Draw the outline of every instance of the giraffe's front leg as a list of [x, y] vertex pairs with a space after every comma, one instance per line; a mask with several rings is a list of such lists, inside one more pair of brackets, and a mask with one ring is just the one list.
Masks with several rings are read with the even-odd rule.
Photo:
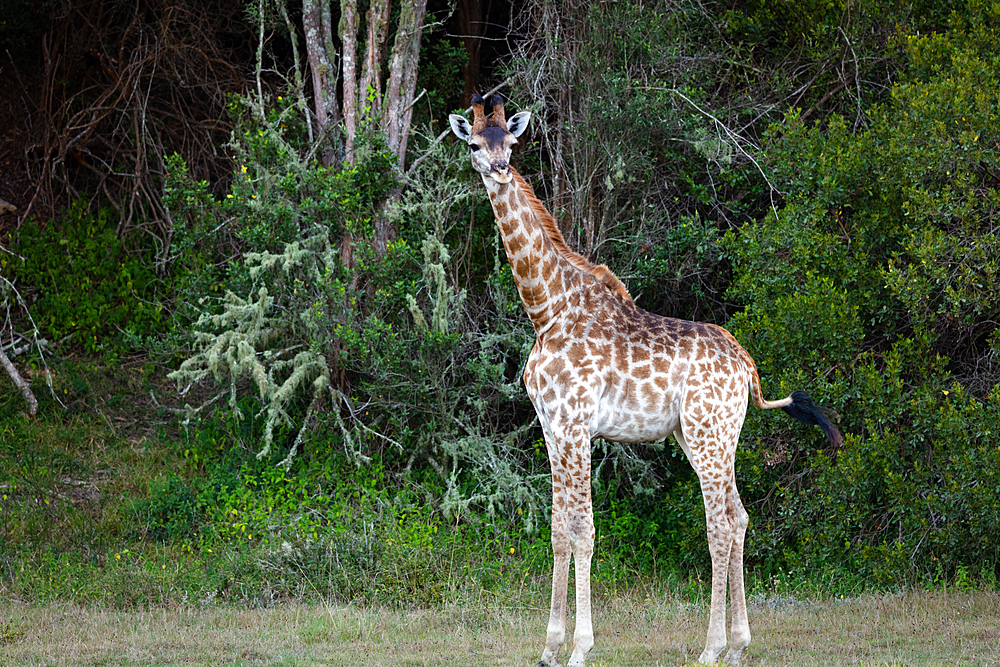
[[565, 511], [565, 503], [557, 495], [554, 487], [552, 515], [552, 543], [554, 559], [550, 613], [547, 629], [545, 647], [542, 654], [540, 665], [551, 667], [559, 667], [557, 657], [565, 638], [568, 575], [570, 562], [571, 548]]
[[542, 656], [543, 664], [556, 666], [558, 653], [565, 639], [568, 573], [571, 552], [575, 560], [577, 613], [573, 650], [568, 663], [568, 667], [583, 667], [587, 655], [594, 643], [591, 615], [590, 570], [594, 539], [594, 527], [591, 495], [590, 438], [584, 427], [578, 423], [568, 426], [562, 423], [548, 442], [553, 482], [552, 539], [554, 555], [552, 602], [545, 649]]
[[583, 667], [588, 653], [594, 647], [594, 639], [591, 609], [590, 573], [594, 539], [594, 528], [592, 512], [588, 494], [586, 507], [578, 508], [578, 513], [571, 518], [570, 531], [574, 555], [576, 592], [576, 619], [573, 651], [567, 667]]
[[[594, 541], [594, 526], [591, 494], [590, 443], [589, 435], [582, 425], [562, 428], [563, 437], [555, 439], [556, 446], [549, 451], [558, 455], [549, 458], [553, 468], [554, 495], [553, 500], [553, 545], [556, 552], [556, 568], [554, 573], [553, 600], [546, 657], [556, 639], [560, 645], [565, 637], [566, 591], [570, 549], [575, 563], [576, 605], [576, 618], [573, 648], [567, 667], [584, 667], [587, 655], [594, 645], [594, 638], [591, 613], [590, 573]], [[553, 633], [552, 621], [556, 619], [557, 605], [561, 613], [557, 633]], [[559, 585], [557, 601], [556, 581]]]

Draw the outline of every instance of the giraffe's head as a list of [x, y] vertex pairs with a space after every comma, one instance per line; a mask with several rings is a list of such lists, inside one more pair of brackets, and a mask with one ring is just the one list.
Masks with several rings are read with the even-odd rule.
[[[516, 114], [506, 121], [502, 98], [496, 94], [486, 100], [477, 94], [472, 97], [473, 120], [471, 124], [462, 115], [452, 114], [449, 118], [451, 127], [456, 136], [467, 142], [470, 149], [473, 168], [482, 175], [490, 177], [499, 183], [508, 183], [512, 177], [509, 167], [509, 160], [513, 146], [517, 143], [516, 139], [527, 127], [531, 112], [525, 111]], [[484, 107], [488, 107], [492, 114], [489, 118]]]

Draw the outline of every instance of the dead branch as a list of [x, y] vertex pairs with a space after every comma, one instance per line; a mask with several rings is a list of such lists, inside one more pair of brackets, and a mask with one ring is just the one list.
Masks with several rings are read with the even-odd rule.
[[36, 415], [38, 404], [27, 382], [23, 379], [2, 348], [0, 346], [0, 365], [2, 365], [13, 382], [20, 390], [28, 408], [28, 416], [32, 418]]

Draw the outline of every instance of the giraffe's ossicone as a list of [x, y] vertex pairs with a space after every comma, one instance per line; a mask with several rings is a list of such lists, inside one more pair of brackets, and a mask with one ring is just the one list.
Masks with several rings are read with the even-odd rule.
[[[615, 441], [657, 441], [674, 434], [698, 476], [705, 506], [709, 547], [713, 569], [709, 629], [700, 662], [713, 664], [727, 646], [726, 662], [736, 665], [750, 640], [743, 576], [743, 547], [748, 518], [736, 488], [734, 468], [736, 448], [749, 397], [758, 408], [782, 408], [799, 420], [820, 426], [834, 445], [842, 439], [826, 410], [815, 406], [803, 391], [773, 402], [763, 399], [754, 360], [726, 330], [714, 325], [660, 317], [636, 307], [623, 283], [604, 265], [596, 266], [568, 247], [555, 221], [521, 176], [509, 164], [512, 148], [529, 123], [530, 112], [520, 112], [507, 120], [499, 95], [486, 100], [477, 95], [472, 99], [473, 123], [458, 114], [449, 118], [454, 133], [468, 145], [473, 166], [486, 186], [523, 306], [534, 327], [537, 337], [522, 376], [543, 430], [552, 476], [552, 541], [554, 564], [550, 614], [542, 663], [554, 667], [565, 638], [568, 573], [571, 554], [576, 561], [576, 623], [569, 667], [581, 667], [594, 644], [591, 614], [590, 569], [595, 539], [591, 495], [591, 438], [599, 437]], [[731, 633], [728, 642], [725, 628], [727, 579], [732, 607]]]

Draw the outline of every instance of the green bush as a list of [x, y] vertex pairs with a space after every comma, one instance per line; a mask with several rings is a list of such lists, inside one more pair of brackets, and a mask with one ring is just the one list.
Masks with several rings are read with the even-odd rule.
[[[999, 62], [987, 30], [993, 9], [973, 1], [943, 33], [896, 39], [887, 45], [899, 81], [874, 106], [859, 98], [854, 119], [793, 109], [766, 133], [758, 165], [740, 167], [752, 146], [720, 131], [701, 106], [720, 98], [694, 84], [711, 69], [690, 70], [673, 83], [674, 66], [657, 56], [687, 44], [677, 26], [712, 27], [701, 10], [675, 14], [645, 41], [632, 30], [559, 86], [594, 80], [606, 83], [604, 99], [580, 98], [573, 127], [545, 126], [570, 146], [559, 159], [600, 186], [586, 202], [555, 202], [581, 213], [566, 233], [621, 271], [642, 303], [664, 314], [720, 320], [738, 308], [727, 325], [756, 359], [769, 397], [801, 388], [842, 415], [845, 444], [833, 449], [818, 430], [788, 420], [782, 413], [749, 410], [738, 460], [739, 483], [752, 518], [746, 558], [763, 575], [830, 568], [881, 586], [997, 569], [984, 538], [996, 521], [997, 487], [983, 467], [993, 465], [998, 305], [995, 295], [998, 243], [990, 222], [998, 205], [995, 95]], [[181, 221], [175, 252], [190, 260], [191, 309], [198, 314], [192, 354], [172, 377], [182, 385], [216, 383], [215, 402], [192, 409], [187, 427], [195, 440], [225, 422], [193, 456], [213, 461], [201, 504], [220, 538], [249, 550], [251, 539], [266, 539], [271, 561], [280, 572], [311, 571], [330, 581], [339, 576], [319, 564], [332, 553], [376, 574], [397, 551], [366, 541], [344, 511], [400, 528], [388, 538], [418, 554], [385, 585], [416, 589], [424, 559], [441, 544], [427, 533], [448, 523], [460, 531], [514, 523], [544, 541], [549, 479], [545, 456], [519, 376], [532, 339], [485, 200], [462, 152], [439, 144], [401, 184], [377, 137], [369, 136], [353, 167], [320, 168], [305, 152], [293, 107], [277, 100], [264, 121], [240, 114], [231, 146], [235, 169], [230, 195], [216, 202], [174, 162], [168, 195]], [[618, 445], [594, 442], [596, 525], [607, 568], [626, 562], [708, 571], [701, 492], [689, 467], [674, 446]], [[844, 48], [839, 35], [860, 36], [876, 14], [835, 30], [836, 7], [816, 2], [806, 10], [818, 24], [786, 23], [762, 6], [723, 26], [731, 34], [766, 33], [793, 50], [814, 36], [809, 56], [820, 60]], [[335, 480], [361, 488], [364, 471], [404, 496], [361, 511], [335, 489]], [[200, 239], [217, 228], [237, 252], [222, 256]], [[626, 63], [641, 63], [664, 81], [638, 87]], [[524, 173], [549, 166], [544, 155], [523, 155]], [[432, 599], [441, 580], [429, 575], [419, 595]], [[627, 3], [611, 10], [624, 16], [644, 9]], [[434, 520], [413, 520], [414, 506]], [[293, 516], [294, 531], [276, 526]]]
[[[376, 134], [359, 135], [353, 164], [323, 169], [296, 142], [289, 109], [279, 104], [264, 122], [252, 115], [240, 118], [230, 148], [238, 159], [231, 191], [221, 202], [208, 197], [207, 185], [191, 182], [181, 161], [172, 160], [167, 192], [170, 210], [186, 227], [176, 233], [176, 255], [190, 259], [187, 306], [196, 314], [193, 353], [171, 376], [183, 388], [205, 381], [217, 384], [218, 394], [188, 412], [190, 429], [200, 430], [222, 413], [255, 424], [246, 441], [262, 460], [278, 455], [286, 471], [305, 450], [313, 457], [324, 433], [351, 465], [381, 465], [421, 486], [452, 515], [505, 512], [535, 526], [546, 492], [536, 459], [519, 454], [517, 447], [531, 435], [523, 423], [533, 415], [519, 385], [519, 367], [532, 344], [507, 270], [485, 296], [470, 302], [458, 283], [454, 244], [492, 245], [493, 258], [470, 246], [462, 247], [462, 267], [467, 276], [498, 267], [501, 252], [486, 199], [468, 180], [467, 161], [444, 144], [435, 145], [397, 198], [395, 163]], [[206, 227], [224, 224], [233, 243], [242, 250], [242, 261], [224, 267], [199, 240]], [[229, 400], [221, 413], [206, 410], [216, 399]], [[484, 224], [469, 230], [470, 213]]]
[[151, 485], [148, 498], [135, 503], [134, 509], [139, 518], [144, 535], [163, 542], [180, 540], [191, 536], [201, 523], [202, 513], [195, 490], [184, 480], [173, 473], [165, 479], [155, 480]]
[[12, 256], [4, 255], [4, 267], [18, 284], [41, 334], [56, 340], [66, 339], [81, 346], [88, 354], [106, 350], [120, 352], [125, 346], [125, 334], [140, 336], [162, 331], [167, 322], [166, 314], [160, 301], [164, 284], [156, 275], [153, 250], [147, 247], [131, 247], [142, 239], [116, 237], [117, 218], [114, 209], [104, 208], [96, 215], [89, 213], [82, 198], [69, 206], [60, 219], [43, 224], [34, 219], [26, 221], [11, 240]]
[[995, 528], [1000, 495], [994, 479], [1000, 369], [995, 362], [996, 326], [1000, 314], [995, 285], [1000, 244], [992, 225], [1000, 198], [995, 176], [1000, 159], [993, 137], [1000, 136], [1000, 116], [995, 103], [1000, 61], [995, 41], [985, 27], [998, 19], [995, 7], [972, 1], [945, 33], [899, 38], [910, 64], [886, 103], [869, 110], [867, 126], [854, 132], [846, 120], [834, 115], [824, 124], [809, 125], [794, 111], [768, 132], [767, 163], [788, 201], [782, 211], [727, 235], [722, 246], [734, 258], [732, 295], [746, 306], [728, 325], [756, 360], [769, 395], [783, 395], [800, 386], [843, 415], [844, 446], [834, 450], [812, 429], [776, 426], [776, 417], [749, 411], [737, 473], [751, 517], [747, 556], [766, 571], [844, 568], [882, 586], [933, 580], [969, 570], [996, 576], [998, 555], [985, 536]]

